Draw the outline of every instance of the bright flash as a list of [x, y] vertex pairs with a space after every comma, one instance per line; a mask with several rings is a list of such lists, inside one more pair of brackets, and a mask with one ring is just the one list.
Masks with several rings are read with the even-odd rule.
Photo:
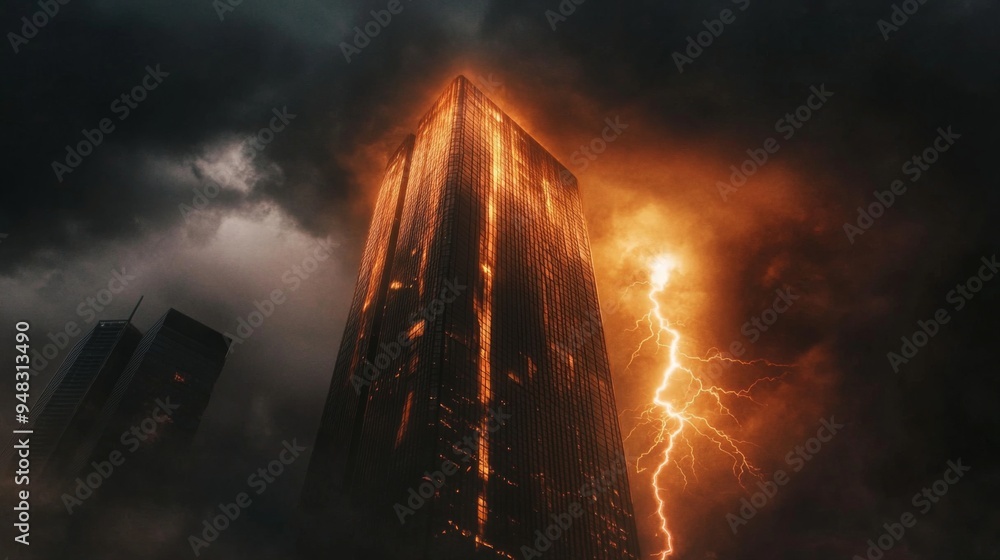
[[661, 255], [652, 260], [651, 266], [651, 282], [655, 289], [660, 290], [669, 282], [671, 272], [678, 267], [678, 263], [674, 257], [670, 255]]
[[[733, 474], [742, 486], [745, 475], [760, 476], [760, 470], [753, 465], [740, 448], [747, 443], [732, 437], [716, 424], [723, 415], [739, 424], [725, 403], [732, 399], [750, 399], [750, 392], [756, 383], [742, 390], [729, 390], [704, 380], [691, 369], [682, 364], [682, 358], [705, 362], [715, 359], [723, 359], [748, 366], [757, 362], [746, 362], [713, 356], [707, 359], [687, 357], [680, 352], [681, 333], [668, 319], [660, 303], [672, 274], [680, 268], [680, 262], [670, 254], [663, 254], [652, 259], [649, 264], [648, 292], [649, 311], [636, 322], [636, 327], [647, 326], [650, 334], [642, 340], [629, 361], [629, 367], [646, 344], [651, 342], [668, 353], [667, 363], [651, 401], [640, 415], [640, 424], [633, 429], [630, 438], [640, 426], [651, 431], [653, 443], [636, 461], [637, 473], [647, 470], [642, 465], [647, 458], [657, 461], [651, 484], [664, 541], [663, 549], [656, 555], [662, 560], [674, 553], [674, 537], [669, 528], [667, 489], [663, 483], [672, 465], [687, 485], [686, 468], [693, 473], [695, 448], [692, 441], [699, 438], [710, 443], [731, 460]], [[757, 381], [773, 381], [777, 378], [762, 378]]]

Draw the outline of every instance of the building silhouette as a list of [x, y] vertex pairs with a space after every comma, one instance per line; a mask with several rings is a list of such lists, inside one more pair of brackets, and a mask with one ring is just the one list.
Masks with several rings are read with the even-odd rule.
[[[141, 333], [132, 325], [131, 319], [100, 321], [74, 346], [32, 407], [37, 413], [32, 415], [32, 424], [26, 427], [34, 432], [31, 436], [31, 453], [38, 472], [50, 479], [65, 475], [80, 441], [92, 431], [111, 392], [124, 370], [141, 337]], [[2, 464], [8, 464], [13, 447], [7, 446], [2, 457]]]
[[[184, 462], [185, 450], [194, 436], [226, 359], [231, 341], [220, 333], [171, 308], [144, 335], [132, 324], [132, 320], [100, 320], [71, 350], [32, 406], [31, 439], [31, 455], [42, 481], [59, 489], [95, 461], [106, 460], [108, 454], [115, 450], [142, 458], [146, 468], [131, 468], [139, 476], [148, 477], [148, 468], [169, 473]], [[13, 438], [0, 455], [1, 464], [8, 464], [13, 458]], [[150, 428], [150, 417], [156, 424], [151, 434], [141, 429], [144, 420]], [[138, 435], [122, 436], [134, 426], [141, 428]]]
[[380, 189], [301, 502], [299, 554], [304, 558], [355, 557], [401, 560], [441, 560], [545, 557], [556, 560], [638, 559], [638, 541], [628, 483], [587, 233], [575, 177], [464, 77], [452, 83], [389, 160]]
[[[75, 345], [34, 405], [31, 441], [33, 505], [32, 522], [36, 532], [46, 538], [33, 540], [32, 554], [15, 550], [11, 557], [56, 557], [68, 550], [83, 558], [105, 557], [120, 546], [120, 533], [106, 530], [111, 525], [124, 532], [141, 532], [154, 511], [174, 511], [190, 497], [190, 446], [232, 343], [226, 336], [171, 308], [144, 335], [128, 320], [102, 320]], [[177, 540], [177, 550], [159, 550], [174, 557], [189, 553], [184, 540]], [[12, 444], [3, 450], [3, 465], [12, 459]], [[44, 459], [44, 470], [34, 472]]]
[[[86, 469], [91, 461], [100, 461], [116, 450], [126, 455], [133, 464], [123, 472], [130, 474], [114, 477], [114, 486], [128, 488], [127, 481], [142, 482], [153, 480], [163, 482], [160, 487], [167, 488], [165, 482], [187, 466], [187, 449], [195, 435], [229, 351], [231, 339], [174, 309], [169, 309], [143, 336], [106, 402], [94, 428], [78, 447], [74, 470]], [[155, 490], [156, 485], [143, 484], [145, 492]]]

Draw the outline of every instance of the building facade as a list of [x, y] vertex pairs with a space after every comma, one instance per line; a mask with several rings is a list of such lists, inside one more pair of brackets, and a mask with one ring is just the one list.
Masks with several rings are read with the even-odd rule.
[[[127, 320], [102, 320], [76, 344], [34, 404], [31, 440], [33, 510], [31, 519], [37, 532], [48, 538], [33, 541], [32, 553], [16, 550], [13, 557], [56, 557], [68, 550], [81, 557], [105, 557], [121, 547], [120, 532], [106, 530], [111, 525], [124, 532], [139, 531], [160, 508], [174, 511], [191, 496], [192, 488], [187, 476], [191, 472], [190, 447], [226, 359], [231, 341], [222, 334], [171, 308], [144, 335]], [[182, 555], [190, 552], [185, 541], [177, 539], [174, 551], [159, 546], [158, 554]], [[2, 451], [3, 464], [10, 464], [13, 459], [13, 442]], [[3, 516], [5, 522], [13, 523], [12, 510]]]
[[637, 559], [639, 550], [588, 239], [576, 180], [571, 173], [463, 76], [453, 82], [390, 159], [380, 189], [302, 500], [301, 553], [309, 559], [353, 554], [398, 560], [441, 560], [545, 557], [558, 560]]
[[[38, 414], [28, 428], [34, 431], [31, 438], [33, 458], [46, 479], [54, 479], [64, 476], [81, 440], [92, 430], [111, 392], [124, 370], [141, 337], [141, 333], [127, 320], [102, 320], [74, 346], [33, 405]], [[7, 446], [1, 459], [6, 465], [12, 454], [12, 446]]]
[[[231, 342], [226, 336], [173, 309], [169, 309], [143, 336], [106, 402], [94, 430], [78, 446], [75, 469], [85, 468], [93, 460], [105, 460], [114, 450], [126, 454], [132, 464], [123, 471], [131, 474], [114, 477], [123, 480], [133, 475], [138, 479], [166, 480], [186, 464], [188, 447], [194, 437], [226, 359]], [[115, 485], [123, 485], [117, 479]]]

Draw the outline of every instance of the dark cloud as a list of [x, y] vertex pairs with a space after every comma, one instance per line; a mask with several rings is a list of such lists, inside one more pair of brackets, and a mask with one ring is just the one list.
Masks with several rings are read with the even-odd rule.
[[[639, 256], [669, 246], [689, 262], [679, 281], [678, 309], [688, 310], [693, 353], [727, 345], [779, 284], [796, 286], [803, 302], [752, 350], [753, 355], [802, 366], [763, 396], [767, 408], [746, 410], [747, 433], [762, 444], [755, 457], [768, 469], [780, 467], [784, 453], [807, 436], [820, 416], [835, 414], [850, 426], [735, 538], [723, 518], [743, 495], [737, 489], [706, 496], [706, 486], [675, 496], [680, 558], [844, 558], [862, 552], [884, 523], [908, 508], [911, 495], [940, 476], [947, 460], [962, 457], [975, 469], [886, 557], [995, 557], [997, 471], [989, 448], [997, 443], [995, 359], [991, 352], [999, 286], [989, 285], [899, 374], [893, 374], [884, 355], [940, 306], [953, 286], [976, 273], [978, 258], [996, 253], [998, 195], [993, 167], [1000, 69], [996, 3], [930, 0], [885, 42], [875, 22], [892, 13], [892, 2], [748, 2], [698, 2], [583, 3], [553, 30], [545, 14], [560, 2], [404, 2], [405, 10], [348, 64], [339, 47], [385, 3], [242, 3], [220, 20], [210, 0], [69, 3], [17, 53], [5, 50], [3, 172], [6, 181], [0, 210], [0, 314], [7, 333], [14, 320], [29, 318], [39, 336], [59, 331], [120, 266], [136, 269], [139, 279], [101, 318], [122, 317], [143, 293], [142, 327], [171, 305], [220, 330], [231, 330], [319, 238], [340, 243], [333, 257], [229, 360], [202, 425], [195, 455], [197, 508], [143, 513], [135, 527], [163, 526], [156, 539], [173, 542], [196, 528], [207, 511], [239, 489], [248, 473], [270, 460], [285, 438], [314, 438], [377, 184], [387, 157], [453, 76], [464, 72], [565, 164], [616, 115], [629, 124], [627, 132], [586, 170], [578, 170], [604, 300], [641, 275]], [[216, 558], [281, 555], [291, 540], [286, 526], [306, 464], [304, 458], [211, 551]], [[849, 243], [841, 227], [899, 177], [905, 161], [932, 143], [939, 127], [951, 126], [963, 137], [863, 235]], [[715, 185], [775, 133], [775, 121], [796, 110], [821, 83], [835, 93], [727, 203]], [[649, 382], [624, 371], [632, 339], [618, 333], [636, 319], [630, 308], [607, 319], [621, 409], [643, 404]], [[112, 118], [115, 130], [60, 184], [50, 166], [104, 118]], [[736, 19], [679, 73], [673, 56], [726, 8]], [[170, 75], [122, 121], [110, 106], [157, 65]], [[295, 119], [255, 156], [246, 141], [285, 106]], [[15, 32], [38, 5], [20, 0], [6, 4], [3, 29]], [[223, 189], [193, 216], [181, 211], [214, 181]], [[659, 543], [646, 509], [640, 512], [645, 554]], [[649, 507], [645, 478], [631, 483], [639, 507]], [[142, 550], [143, 534], [131, 534], [116, 555]]]

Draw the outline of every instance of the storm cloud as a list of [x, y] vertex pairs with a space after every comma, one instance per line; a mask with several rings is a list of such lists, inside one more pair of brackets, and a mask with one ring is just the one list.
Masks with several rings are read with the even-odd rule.
[[[735, 386], [785, 373], [735, 410], [755, 461], [769, 475], [832, 414], [847, 427], [735, 536], [725, 518], [747, 496], [710, 449], [699, 449], [706, 481], [669, 487], [677, 558], [850, 558], [910, 506], [910, 497], [941, 476], [948, 461], [961, 458], [973, 468], [886, 556], [996, 558], [998, 470], [991, 450], [997, 443], [995, 355], [998, 279], [957, 310], [947, 296], [998, 250], [996, 161], [1000, 40], [994, 29], [1000, 10], [992, 1], [929, 0], [902, 21], [890, 1], [534, 2], [403, 1], [401, 11], [348, 60], [344, 54], [386, 2], [223, 3], [208, 0], [68, 2], [29, 38], [22, 28], [41, 7], [21, 0], [5, 3], [2, 30], [27, 38], [3, 52], [3, 199], [0, 210], [0, 322], [3, 340], [12, 341], [14, 321], [29, 320], [39, 348], [60, 336], [69, 321], [124, 318], [144, 294], [136, 322], [144, 329], [171, 306], [220, 331], [229, 331], [275, 288], [290, 287], [285, 275], [324, 241], [332, 252], [229, 358], [201, 426], [192, 458], [194, 508], [147, 505], [103, 523], [107, 533], [94, 536], [114, 559], [144, 556], [154, 543], [181, 547], [215, 506], [245, 489], [247, 477], [295, 437], [311, 449], [351, 295], [377, 185], [388, 157], [454, 76], [463, 73], [577, 175], [587, 215], [623, 427], [632, 427], [664, 363], [651, 353], [626, 368], [640, 336], [628, 330], [646, 310], [631, 284], [645, 280], [647, 258], [669, 251], [681, 261], [669, 303], [684, 326], [685, 352], [702, 358], [738, 339], [748, 346], [747, 360], [762, 359], [795, 367], [738, 367], [725, 380]], [[285, 557], [294, 539], [289, 526], [308, 458], [295, 462], [203, 556], [216, 558]], [[644, 555], [661, 549], [647, 472], [630, 475]], [[952, 319], [897, 373], [885, 357], [941, 307]], [[752, 345], [740, 328], [788, 285], [802, 298]], [[123, 268], [136, 279], [99, 312], [87, 303]], [[860, 216], [898, 179], [908, 188], [864, 228]], [[913, 164], [948, 126], [961, 137], [931, 161]], [[595, 150], [608, 118], [628, 125], [615, 141]], [[62, 349], [36, 377], [44, 383], [67, 353]], [[626, 444], [629, 456], [643, 451], [641, 437]], [[817, 108], [814, 87], [832, 93]], [[166, 74], [148, 89], [150, 68]], [[1, 401], [14, 402], [5, 382]]]

